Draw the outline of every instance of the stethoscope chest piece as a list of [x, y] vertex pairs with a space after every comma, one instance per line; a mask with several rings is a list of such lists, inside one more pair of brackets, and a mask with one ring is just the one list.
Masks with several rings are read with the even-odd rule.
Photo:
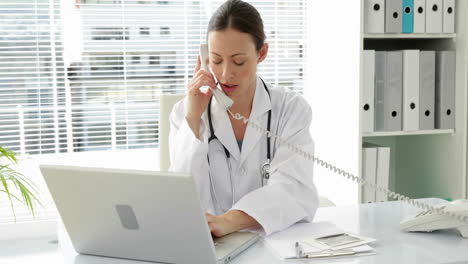
[[262, 177], [262, 186], [264, 186], [266, 184], [270, 177], [270, 162], [268, 158], [267, 160], [262, 166], [262, 173], [261, 171]]

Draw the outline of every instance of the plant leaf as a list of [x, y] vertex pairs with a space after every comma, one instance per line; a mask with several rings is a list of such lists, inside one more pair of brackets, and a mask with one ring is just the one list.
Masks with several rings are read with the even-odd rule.
[[[24, 205], [24, 201], [23, 201], [19, 198], [13, 194], [10, 193], [10, 196], [17, 200], [19, 202], [23, 203]], [[6, 191], [2, 190], [0, 190], [0, 192], [5, 192], [6, 194]]]
[[18, 162], [16, 158], [16, 154], [13, 152], [5, 148], [0, 146], [0, 154], [1, 154], [11, 161], [15, 163], [19, 163]]
[[[43, 207], [44, 207], [34, 193], [38, 194], [37, 186], [32, 180], [20, 173], [11, 168], [10, 165], [14, 164], [0, 165], [0, 180], [1, 184], [0, 187], [3, 186], [4, 190], [0, 190], [0, 192], [4, 192], [8, 197], [13, 214], [15, 223], [16, 221], [16, 216], [13, 203], [13, 198], [19, 201], [25, 205], [35, 218], [34, 204], [38, 204]], [[9, 160], [15, 164], [18, 164], [18, 161], [15, 156], [15, 153], [5, 148], [0, 147], [0, 157], [5, 156]], [[21, 199], [18, 197], [11, 193], [11, 188], [9, 188], [8, 182], [12, 183], [21, 194]]]

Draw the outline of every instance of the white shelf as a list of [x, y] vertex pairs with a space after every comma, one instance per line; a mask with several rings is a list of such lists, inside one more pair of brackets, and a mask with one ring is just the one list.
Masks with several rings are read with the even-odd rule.
[[[448, 197], [456, 199], [468, 197], [468, 140], [468, 114], [467, 110], [468, 102], [468, 63], [466, 59], [468, 55], [468, 16], [462, 14], [468, 13], [468, 0], [455, 0], [458, 14], [455, 18], [456, 33], [421, 34], [417, 33], [377, 33], [364, 33], [365, 27], [365, 12], [361, 12], [361, 36], [360, 40], [361, 56], [365, 49], [378, 50], [403, 50], [408, 49], [431, 50], [451, 50], [456, 51], [455, 108], [455, 129], [439, 129], [415, 131], [382, 131], [366, 133], [360, 130], [358, 140], [359, 175], [362, 175], [362, 164], [363, 156], [362, 147], [363, 143], [368, 143], [390, 147], [390, 164], [389, 187], [392, 191], [404, 194], [410, 197]], [[360, 88], [360, 96], [362, 95], [363, 81], [362, 82], [363, 67], [361, 58], [360, 71], [361, 75]], [[367, 0], [361, 0], [361, 8], [365, 8]]]
[[409, 131], [382, 131], [378, 132], [362, 133], [363, 138], [364, 137], [376, 137], [395, 136], [400, 136], [421, 135], [429, 135], [450, 134], [454, 134], [454, 130], [452, 129], [437, 129], [435, 130], [429, 130]]
[[445, 39], [456, 38], [456, 34], [454, 33], [450, 33], [430, 34], [417, 34], [413, 33], [409, 34], [384, 33], [375, 33], [369, 34], [368, 33], [364, 34], [364, 39]]

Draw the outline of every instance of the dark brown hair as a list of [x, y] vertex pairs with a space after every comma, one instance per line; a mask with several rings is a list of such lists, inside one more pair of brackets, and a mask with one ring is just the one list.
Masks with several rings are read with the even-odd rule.
[[264, 32], [262, 19], [258, 11], [251, 4], [238, 0], [228, 0], [217, 9], [209, 21], [207, 33], [214, 31], [221, 31], [230, 28], [236, 29], [241, 32], [247, 33], [251, 35], [254, 41], [257, 51], [259, 51], [263, 45], [266, 37]]

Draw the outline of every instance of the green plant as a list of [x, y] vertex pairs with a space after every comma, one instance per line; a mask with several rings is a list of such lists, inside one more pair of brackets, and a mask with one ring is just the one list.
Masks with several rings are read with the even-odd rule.
[[[0, 192], [5, 193], [8, 197], [12, 210], [15, 222], [16, 222], [16, 215], [14, 210], [13, 199], [14, 199], [22, 203], [26, 206], [33, 216], [35, 216], [34, 211], [35, 202], [36, 203], [42, 206], [42, 205], [34, 193], [38, 194], [35, 184], [29, 179], [20, 173], [11, 168], [11, 165], [18, 164], [18, 161], [15, 153], [7, 149], [0, 146]], [[18, 190], [21, 195], [21, 200], [17, 195], [13, 194], [13, 188]], [[12, 162], [9, 164], [2, 164], [5, 162]]]

